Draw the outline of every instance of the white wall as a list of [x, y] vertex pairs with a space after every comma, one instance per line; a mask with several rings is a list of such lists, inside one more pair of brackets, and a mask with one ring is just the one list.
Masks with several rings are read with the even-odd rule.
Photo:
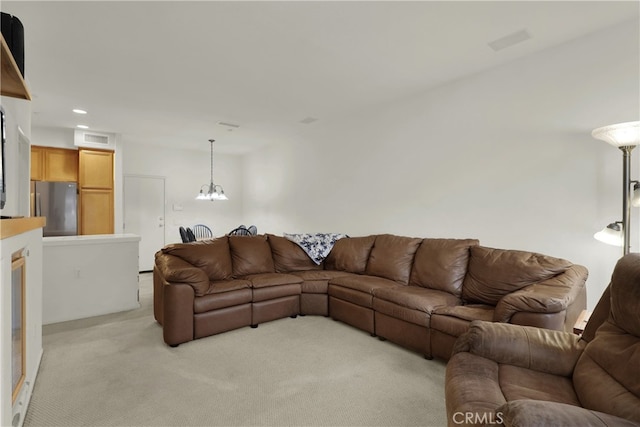
[[70, 149], [78, 149], [78, 147], [74, 145], [74, 129], [60, 128], [42, 128], [34, 127], [32, 130], [32, 145], [61, 148]]
[[[205, 143], [202, 151], [186, 150], [179, 147], [174, 148], [153, 146], [123, 139], [123, 171], [125, 175], [161, 176], [166, 178], [165, 240], [167, 244], [181, 241], [178, 230], [179, 226], [191, 226], [201, 223], [209, 226], [217, 236], [227, 233], [242, 222], [243, 198], [243, 186], [241, 168], [241, 157], [214, 153], [214, 180], [224, 188], [225, 193], [229, 197], [229, 201], [201, 201], [195, 199], [201, 186], [210, 182], [210, 146]], [[116, 224], [117, 232], [122, 229], [122, 224]], [[174, 210], [179, 205], [183, 210]]]
[[0, 212], [4, 216], [29, 216], [28, 202], [29, 198], [29, 186], [28, 177], [25, 183], [23, 177], [24, 167], [29, 165], [29, 152], [20, 153], [19, 142], [19, 134], [21, 130], [25, 138], [29, 139], [31, 135], [31, 105], [29, 101], [4, 96], [0, 97], [2, 107], [4, 108], [6, 121], [5, 126], [7, 138], [5, 148], [5, 175], [7, 192], [5, 207]]
[[[244, 215], [266, 232], [345, 232], [351, 235], [386, 232], [411, 236], [477, 238], [486, 246], [537, 251], [584, 265], [591, 271], [588, 283], [588, 308], [594, 307], [622, 250], [595, 241], [592, 234], [611, 222], [621, 219], [621, 151], [591, 137], [591, 129], [605, 125], [639, 119], [639, 38], [637, 21], [612, 29], [602, 31], [485, 72], [385, 105], [381, 105], [335, 122], [317, 122], [295, 137], [246, 156], [243, 169], [245, 186]], [[638, 251], [639, 212], [634, 210], [632, 251]], [[632, 178], [640, 176], [638, 157], [634, 158]]]

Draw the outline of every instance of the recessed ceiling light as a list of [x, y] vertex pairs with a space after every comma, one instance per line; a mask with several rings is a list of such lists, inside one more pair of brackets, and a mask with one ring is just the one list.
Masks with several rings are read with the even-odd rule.
[[87, 111], [80, 109], [73, 109], [72, 111], [77, 114], [87, 114]]
[[83, 129], [87, 129], [90, 127], [86, 125], [77, 125], [77, 128]]
[[532, 38], [531, 34], [525, 29], [512, 33], [498, 39], [492, 41], [487, 44], [495, 51], [498, 51], [512, 46]]

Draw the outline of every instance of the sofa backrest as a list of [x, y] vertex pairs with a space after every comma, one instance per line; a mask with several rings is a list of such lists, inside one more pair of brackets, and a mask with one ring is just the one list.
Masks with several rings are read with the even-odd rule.
[[409, 283], [411, 285], [444, 291], [461, 298], [463, 281], [467, 270], [471, 246], [479, 246], [479, 241], [475, 239], [443, 239], [425, 238], [421, 243], [415, 255]]
[[276, 272], [283, 273], [311, 270], [319, 270], [323, 269], [323, 264], [316, 264], [299, 245], [289, 239], [271, 234], [267, 234], [268, 240], [273, 258]]
[[595, 336], [597, 329], [606, 321], [610, 314], [610, 300], [611, 296], [610, 289], [611, 285], [609, 284], [601, 296], [597, 304], [592, 312], [581, 336], [584, 341], [588, 342], [592, 341]]
[[481, 246], [471, 246], [470, 251], [470, 257], [467, 272], [463, 282], [462, 297], [465, 302], [489, 304], [496, 305], [502, 297], [532, 284], [549, 279], [565, 271], [573, 264], [566, 260], [531, 252], [490, 248]]
[[639, 423], [640, 421], [640, 254], [634, 253], [625, 256], [618, 261], [613, 273], [610, 286], [610, 313], [607, 319], [597, 330], [594, 339], [587, 344], [574, 369], [573, 380], [575, 390], [582, 405], [586, 408], [607, 413]]
[[200, 241], [188, 243], [183, 243], [171, 244], [163, 248], [160, 252], [178, 257], [184, 260], [190, 264], [203, 270], [211, 282], [231, 279], [233, 275], [232, 259], [230, 253], [229, 241], [227, 235], [213, 240]]
[[338, 240], [325, 260], [325, 269], [330, 270], [344, 271], [354, 273], [363, 274], [367, 266], [367, 262], [377, 236], [373, 235], [372, 236], [343, 238]]
[[382, 234], [376, 236], [375, 240], [368, 259], [365, 270], [365, 274], [384, 278], [395, 281], [401, 284], [407, 285], [410, 276], [415, 254], [423, 239], [417, 238], [399, 236], [388, 234]]
[[270, 246], [265, 235], [233, 235], [228, 237], [232, 263], [233, 277], [237, 278], [253, 274], [267, 273], [271, 273], [275, 272], [275, 267]]

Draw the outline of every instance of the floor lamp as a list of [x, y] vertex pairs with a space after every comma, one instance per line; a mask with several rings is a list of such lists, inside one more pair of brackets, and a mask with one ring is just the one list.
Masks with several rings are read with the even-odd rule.
[[[596, 139], [602, 140], [620, 149], [623, 154], [623, 180], [622, 221], [618, 221], [610, 224], [602, 230], [594, 235], [595, 238], [605, 243], [622, 246], [624, 255], [628, 254], [630, 249], [630, 209], [631, 205], [640, 206], [640, 182], [630, 180], [631, 158], [631, 152], [640, 142], [640, 121], [635, 121], [611, 125], [598, 128], [592, 131], [592, 136]], [[631, 185], [634, 184], [633, 195], [631, 197]]]

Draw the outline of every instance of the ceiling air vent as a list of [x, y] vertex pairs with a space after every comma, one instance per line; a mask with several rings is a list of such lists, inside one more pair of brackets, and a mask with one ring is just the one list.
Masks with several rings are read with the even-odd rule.
[[115, 150], [115, 138], [113, 134], [91, 132], [79, 130], [75, 130], [74, 141], [75, 146], [90, 148], [97, 148], [108, 149]]
[[101, 144], [107, 146], [109, 143], [109, 137], [105, 135], [94, 134], [85, 132], [84, 135], [84, 142], [86, 143], [90, 143]]

